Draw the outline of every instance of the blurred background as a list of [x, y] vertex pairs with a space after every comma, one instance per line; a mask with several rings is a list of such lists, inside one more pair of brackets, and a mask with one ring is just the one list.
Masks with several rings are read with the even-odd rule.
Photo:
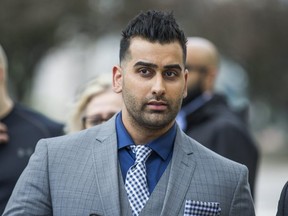
[[112, 66], [118, 63], [118, 53], [121, 30], [129, 20], [142, 10], [157, 9], [172, 11], [187, 36], [197, 36], [204, 37], [210, 40], [218, 47], [222, 57], [221, 70], [217, 86], [218, 90], [226, 93], [232, 106], [239, 109], [244, 106], [249, 106], [249, 124], [261, 150], [261, 158], [257, 182], [255, 203], [257, 215], [275, 215], [280, 192], [288, 178], [288, 138], [287, 134], [288, 116], [288, 0], [148, 0], [144, 1], [114, 0], [0, 0], [0, 42], [3, 46], [8, 56], [9, 64], [9, 86], [15, 100], [22, 102], [56, 120], [66, 121], [66, 114], [72, 101], [78, 86], [100, 73], [111, 73]]

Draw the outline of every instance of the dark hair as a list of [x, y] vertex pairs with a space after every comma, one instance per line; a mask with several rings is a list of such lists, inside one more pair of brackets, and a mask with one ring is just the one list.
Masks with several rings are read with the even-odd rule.
[[183, 53], [183, 61], [186, 62], [186, 44], [187, 40], [183, 31], [179, 27], [174, 17], [172, 12], [165, 12], [152, 10], [148, 10], [150, 11], [140, 13], [130, 21], [126, 27], [122, 32], [122, 38], [120, 44], [120, 54], [119, 52], [120, 64], [124, 58], [125, 58], [129, 48], [130, 44], [130, 40], [135, 37], [141, 37], [151, 42], [158, 42], [162, 44], [167, 43], [178, 41], [182, 47]]

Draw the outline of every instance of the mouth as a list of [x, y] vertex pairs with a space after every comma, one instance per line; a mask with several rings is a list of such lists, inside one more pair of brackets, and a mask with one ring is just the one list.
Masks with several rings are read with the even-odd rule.
[[155, 111], [163, 111], [167, 110], [168, 105], [167, 102], [163, 101], [156, 101], [154, 100], [149, 102], [148, 101], [147, 105], [150, 110]]

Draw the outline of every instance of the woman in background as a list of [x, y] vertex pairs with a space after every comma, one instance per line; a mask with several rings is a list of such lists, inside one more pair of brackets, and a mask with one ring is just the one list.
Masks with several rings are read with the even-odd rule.
[[71, 111], [68, 121], [67, 120], [66, 132], [70, 133], [86, 129], [99, 124], [110, 119], [113, 115], [121, 110], [122, 102], [122, 98], [121, 94], [117, 94], [112, 91], [112, 77], [105, 75], [100, 75], [87, 83], [80, 90], [77, 94], [73, 105]]

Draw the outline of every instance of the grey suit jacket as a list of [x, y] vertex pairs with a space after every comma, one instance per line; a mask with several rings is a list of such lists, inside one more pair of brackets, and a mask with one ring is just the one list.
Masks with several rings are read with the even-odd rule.
[[[50, 215], [58, 216], [63, 215], [76, 216], [103, 215], [110, 216], [131, 215], [131, 211], [125, 191], [124, 185], [119, 166], [117, 152], [117, 140], [115, 128], [115, 116], [112, 119], [103, 124], [81, 132], [56, 138], [42, 139], [37, 145], [35, 152], [31, 157], [28, 165], [19, 179], [3, 215], [35, 215], [39, 216]], [[219, 215], [221, 207], [221, 215], [242, 216], [255, 216], [253, 203], [249, 189], [248, 180], [248, 171], [246, 167], [226, 159], [204, 147], [184, 134], [181, 130], [177, 129], [176, 139], [174, 145], [172, 160], [154, 190], [140, 215], [159, 216], [167, 216], [188, 215], [197, 212], [193, 215], [207, 215], [213, 211], [215, 215]]]

